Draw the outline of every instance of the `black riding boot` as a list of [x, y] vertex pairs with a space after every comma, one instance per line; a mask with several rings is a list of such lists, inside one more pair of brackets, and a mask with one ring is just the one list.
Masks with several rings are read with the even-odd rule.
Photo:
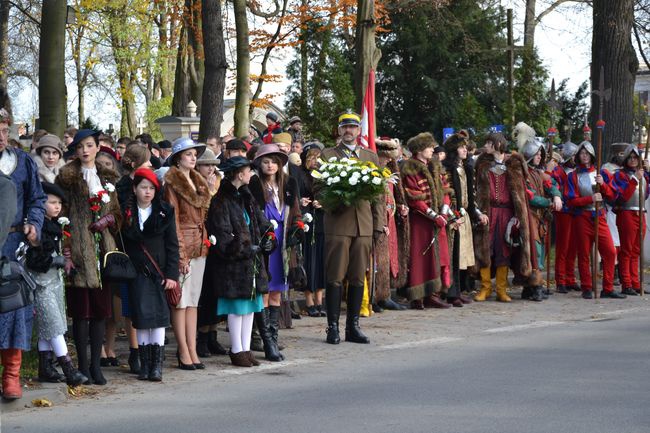
[[207, 357], [211, 357], [211, 353], [208, 347], [208, 343], [209, 333], [198, 331], [197, 336], [197, 342], [196, 349], [197, 355], [201, 358]]
[[340, 342], [339, 324], [341, 296], [341, 286], [337, 284], [331, 284], [326, 287], [325, 299], [327, 314], [327, 322], [328, 322], [326, 342], [330, 344], [339, 344]]
[[149, 380], [151, 362], [150, 364], [151, 354], [151, 344], [146, 345], [140, 345], [138, 349], [140, 364], [140, 372], [138, 376], [138, 380]]
[[156, 381], [158, 382], [162, 380], [162, 372], [163, 358], [164, 346], [160, 346], [159, 344], [153, 344], [148, 346], [150, 359], [149, 366], [148, 379], [151, 381]]
[[207, 344], [209, 350], [212, 355], [225, 355], [229, 352], [218, 342], [217, 337], [217, 332], [218, 331], [214, 330], [210, 331]]
[[100, 363], [102, 347], [104, 342], [105, 330], [105, 320], [90, 320], [89, 326], [90, 342], [90, 352], [91, 356], [90, 361], [90, 372], [94, 384], [99, 385], [105, 385], [107, 382], [102, 372]]
[[71, 359], [68, 354], [57, 358], [58, 361], [64, 373], [67, 385], [72, 386], [77, 386], [88, 381], [88, 378], [85, 376], [73, 366]]
[[52, 363], [52, 351], [39, 351], [38, 380], [41, 382], [57, 383], [61, 381], [64, 377], [55, 369]]
[[274, 362], [278, 362], [282, 360], [282, 357], [276, 343], [271, 336], [269, 329], [269, 312], [266, 308], [260, 312], [255, 313], [254, 318], [264, 347], [265, 359]]
[[[269, 325], [268, 328], [271, 337], [276, 346], [279, 348], [278, 341], [279, 321], [281, 306], [268, 306], [268, 321]], [[282, 353], [278, 352], [282, 361], [284, 357]], [[258, 329], [261, 334], [262, 331]]]
[[73, 319], [73, 336], [77, 353], [78, 367], [79, 371], [88, 379], [82, 383], [86, 385], [90, 384], [92, 380], [89, 370], [88, 352], [89, 332], [89, 321], [81, 319]]
[[139, 374], [140, 372], [139, 353], [139, 349], [137, 348], [131, 348], [130, 346], [129, 350], [129, 354], [128, 363], [130, 369], [130, 373], [135, 374]]
[[359, 327], [359, 314], [362, 302], [364, 287], [362, 286], [350, 286], [348, 287], [347, 314], [346, 320], [345, 341], [366, 344], [370, 343], [369, 338], [363, 334]]

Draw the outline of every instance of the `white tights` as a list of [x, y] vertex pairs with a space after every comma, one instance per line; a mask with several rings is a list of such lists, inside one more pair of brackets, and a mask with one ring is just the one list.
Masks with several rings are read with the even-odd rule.
[[235, 354], [244, 351], [250, 351], [251, 337], [254, 316], [253, 312], [248, 314], [242, 315], [228, 314], [228, 325], [231, 344], [231, 353]]
[[157, 344], [160, 346], [164, 346], [165, 332], [165, 327], [160, 327], [158, 328], [140, 329], [136, 329], [136, 333], [137, 339], [139, 345], [144, 345]]
[[49, 340], [39, 339], [38, 344], [38, 351], [53, 351], [56, 357], [64, 356], [68, 354], [68, 351], [65, 339], [63, 335], [59, 335]]

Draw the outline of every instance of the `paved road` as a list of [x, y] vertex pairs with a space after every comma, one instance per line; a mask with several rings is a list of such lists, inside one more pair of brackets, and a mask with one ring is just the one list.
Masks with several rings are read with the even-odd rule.
[[354, 346], [346, 343], [346, 357], [299, 358], [280, 366], [267, 364], [261, 369], [231, 369], [205, 374], [193, 382], [169, 381], [165, 384], [142, 383], [132, 392], [69, 403], [49, 409], [30, 409], [2, 416], [2, 432], [128, 432], [151, 433], [178, 432], [297, 432], [390, 432], [573, 433], [648, 433], [650, 429], [650, 379], [650, 320], [647, 309], [632, 310], [573, 321], [536, 321], [528, 324], [485, 329], [472, 335], [449, 338], [431, 338], [383, 346]]

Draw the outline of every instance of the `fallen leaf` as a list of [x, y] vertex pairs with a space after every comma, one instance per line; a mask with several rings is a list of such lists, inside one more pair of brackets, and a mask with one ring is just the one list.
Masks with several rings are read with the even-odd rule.
[[54, 405], [48, 400], [43, 398], [41, 399], [35, 399], [31, 402], [34, 407], [51, 407]]

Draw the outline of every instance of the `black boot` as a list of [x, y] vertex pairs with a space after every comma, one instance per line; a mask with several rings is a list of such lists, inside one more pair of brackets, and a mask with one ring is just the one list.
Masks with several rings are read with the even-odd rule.
[[61, 381], [64, 377], [56, 370], [52, 364], [51, 351], [39, 351], [38, 354], [39, 359], [38, 372], [38, 380], [41, 382], [57, 383]]
[[57, 358], [58, 361], [64, 373], [67, 385], [72, 386], [77, 386], [88, 381], [88, 378], [85, 376], [73, 366], [71, 359], [68, 354]]
[[272, 338], [269, 329], [269, 320], [268, 316], [269, 312], [266, 308], [260, 312], [255, 313], [254, 318], [264, 347], [265, 359], [274, 362], [278, 362], [282, 360], [281, 354], [276, 344]]
[[85, 385], [91, 384], [91, 378], [89, 370], [88, 352], [89, 332], [89, 321], [81, 319], [73, 319], [73, 337], [77, 354], [78, 368], [81, 374], [85, 376], [87, 380], [82, 383]]
[[210, 331], [208, 341], [208, 348], [211, 354], [216, 355], [225, 355], [229, 352], [218, 342], [217, 335], [217, 330], [212, 330], [214, 331]]
[[263, 342], [256, 326], [254, 326], [252, 331], [251, 342], [251, 351], [262, 352], [264, 352], [264, 349]]
[[107, 382], [101, 370], [101, 352], [104, 340], [105, 332], [105, 320], [90, 320], [89, 326], [90, 342], [90, 352], [91, 356], [90, 361], [90, 366], [89, 370], [94, 384], [99, 385], [105, 385]]
[[363, 334], [359, 326], [359, 314], [361, 306], [364, 288], [363, 286], [355, 286], [349, 285], [348, 290], [347, 311], [346, 322], [345, 341], [364, 344], [369, 344], [370, 342], [369, 338]]
[[197, 342], [196, 349], [197, 355], [201, 358], [207, 357], [211, 357], [210, 351], [208, 347], [208, 343], [209, 333], [199, 331], [197, 334]]
[[531, 289], [531, 294], [529, 299], [532, 301], [539, 302], [543, 301], [545, 299], [544, 296], [544, 288], [540, 286], [536, 286], [532, 288]]
[[313, 306], [307, 306], [307, 312], [309, 317], [320, 317], [320, 314], [315, 305], [311, 305]]
[[[268, 325], [269, 323], [268, 329], [270, 333], [270, 336], [275, 344], [279, 348], [278, 341], [279, 321], [281, 306], [268, 306]], [[282, 361], [284, 357], [282, 353], [278, 352]], [[262, 331], [258, 329], [260, 332]]]
[[341, 297], [341, 286], [337, 284], [332, 284], [327, 286], [325, 295], [326, 297], [327, 322], [328, 322], [326, 342], [330, 344], [340, 344], [339, 322]]
[[319, 317], [327, 317], [326, 311], [325, 310], [323, 306], [324, 305], [318, 304], [320, 305], [316, 305], [316, 308], [319, 314]]
[[130, 369], [130, 373], [135, 374], [139, 374], [140, 372], [139, 353], [139, 349], [137, 348], [131, 348], [130, 346], [129, 350], [129, 354], [128, 363]]
[[150, 360], [149, 365], [148, 380], [157, 382], [162, 381], [162, 375], [163, 355], [164, 347], [157, 344], [148, 345], [149, 349]]
[[151, 355], [151, 344], [145, 345], [139, 345], [138, 351], [139, 355], [140, 367], [140, 372], [137, 378], [139, 380], [149, 380], [151, 361], [150, 363]]

